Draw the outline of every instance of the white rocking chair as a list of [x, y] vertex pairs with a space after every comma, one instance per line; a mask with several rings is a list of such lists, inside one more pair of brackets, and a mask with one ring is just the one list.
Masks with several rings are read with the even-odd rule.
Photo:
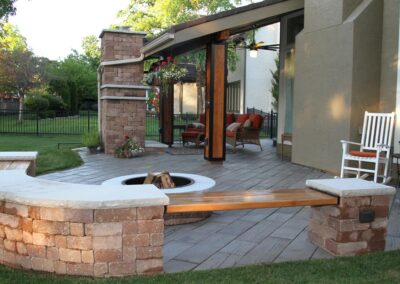
[[[389, 113], [373, 113], [365, 112], [361, 143], [347, 141], [341, 140], [343, 151], [340, 178], [344, 177], [345, 172], [356, 174], [357, 178], [360, 178], [360, 173], [374, 173], [374, 182], [378, 182], [378, 177], [383, 178], [382, 183], [387, 183], [390, 181], [389, 172], [389, 167], [391, 150], [395, 116], [395, 112]], [[349, 144], [361, 146], [358, 151], [349, 151]], [[352, 167], [347, 165], [347, 161], [354, 161], [358, 162], [358, 167]], [[362, 163], [366, 162], [370, 164], [375, 164], [374, 167], [362, 168]], [[379, 173], [379, 165], [384, 164], [383, 175]]]

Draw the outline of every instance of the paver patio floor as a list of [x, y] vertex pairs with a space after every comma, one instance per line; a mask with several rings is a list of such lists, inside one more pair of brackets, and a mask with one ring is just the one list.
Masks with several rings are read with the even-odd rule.
[[[198, 223], [165, 227], [164, 263], [166, 272], [209, 269], [261, 263], [276, 262], [305, 259], [330, 258], [329, 254], [310, 243], [307, 236], [309, 207], [293, 207], [289, 208], [263, 209], [216, 212], [209, 218]], [[161, 153], [147, 153], [140, 157], [129, 159], [118, 159], [104, 154], [90, 155], [80, 152], [85, 162], [82, 167], [45, 175], [40, 178], [76, 183], [99, 184], [103, 181], [117, 176], [154, 171], [168, 170], [172, 172], [194, 173], [210, 177], [216, 180], [214, 191], [291, 188], [303, 188], [307, 179], [331, 178], [331, 176], [317, 170], [293, 164], [288, 161], [282, 161], [272, 146], [271, 140], [262, 140], [264, 151], [260, 152], [258, 146], [246, 145], [244, 149], [239, 148], [235, 154], [229, 150], [224, 164], [211, 164], [203, 159], [203, 155], [173, 155]], [[397, 191], [391, 207], [387, 240], [387, 250], [400, 249], [400, 195]]]

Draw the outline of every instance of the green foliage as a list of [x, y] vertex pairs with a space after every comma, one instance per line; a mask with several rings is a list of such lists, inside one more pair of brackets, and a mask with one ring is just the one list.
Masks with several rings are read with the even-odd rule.
[[97, 101], [97, 77], [96, 70], [88, 60], [76, 52], [74, 52], [60, 62], [54, 62], [48, 66], [47, 72], [49, 79], [49, 88], [51, 92], [53, 92], [62, 97], [67, 109], [73, 112], [77, 112], [79, 109], [83, 101]]
[[0, 48], [3, 50], [13, 51], [15, 50], [24, 51], [28, 50], [28, 47], [26, 38], [22, 36], [17, 27], [13, 26], [12, 24], [8, 22], [4, 22], [3, 24], [2, 22], [2, 30], [0, 36]]
[[119, 12], [118, 16], [123, 20], [124, 25], [130, 26], [135, 30], [148, 32], [150, 36], [153, 36], [175, 24], [184, 22], [198, 18], [203, 15], [208, 15], [233, 8], [235, 3], [239, 3], [241, 1], [219, 0], [131, 0], [129, 6], [125, 9]]
[[101, 54], [100, 45], [98, 37], [97, 37], [93, 35], [89, 35], [91, 36], [86, 36], [82, 41], [82, 48], [84, 51], [84, 55], [89, 64], [91, 65], [93, 69], [95, 69], [99, 66], [100, 62], [100, 58]]
[[48, 110], [60, 111], [65, 110], [65, 104], [60, 96], [49, 94], [47, 94], [43, 96], [43, 97], [48, 100], [49, 104]]
[[14, 4], [16, 0], [0, 0], [0, 19], [1, 19], [8, 16], [9, 15], [14, 15], [16, 10], [16, 9], [14, 6]]
[[36, 111], [38, 112], [48, 110], [49, 106], [49, 101], [44, 97], [40, 95], [29, 95], [28, 97], [27, 95], [24, 101], [24, 104], [27, 109], [32, 111]]
[[271, 83], [271, 93], [274, 100], [272, 103], [272, 105], [275, 111], [278, 111], [279, 99], [279, 69], [280, 71], [279, 64], [279, 55], [275, 58], [275, 62], [276, 68], [274, 71], [270, 70], [272, 76]]
[[98, 131], [88, 131], [82, 134], [82, 144], [89, 148], [91, 148], [98, 147], [100, 144], [101, 143], [100, 138]]

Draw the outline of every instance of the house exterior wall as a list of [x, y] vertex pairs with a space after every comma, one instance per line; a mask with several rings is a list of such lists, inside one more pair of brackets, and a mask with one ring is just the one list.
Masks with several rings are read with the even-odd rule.
[[[352, 1], [323, 1], [305, 0], [305, 28], [298, 36], [296, 42], [296, 50], [294, 100], [293, 151], [292, 162], [321, 169], [337, 174], [340, 168], [341, 150], [340, 140], [360, 141], [358, 128], [362, 125], [363, 111], [378, 111], [380, 102], [381, 59], [383, 8], [383, 2], [378, 0]], [[331, 11], [329, 16], [325, 16], [324, 11]]]
[[[174, 87], [174, 114], [187, 113], [193, 114], [197, 113], [197, 87], [196, 83], [183, 83], [182, 85], [180, 84], [175, 84]], [[182, 110], [181, 112], [180, 101], [180, 96], [182, 96]]]
[[[278, 52], [259, 50], [257, 58], [251, 58], [247, 49], [238, 49], [237, 52], [239, 59], [235, 72], [228, 71], [228, 83], [239, 81], [241, 82], [241, 89], [242, 103], [241, 108], [242, 112], [245, 112], [247, 108], [255, 108], [267, 112], [271, 111], [272, 107], [271, 81], [272, 77], [271, 71], [275, 71], [276, 67], [274, 59], [278, 56]], [[271, 25], [260, 28], [256, 31], [255, 37], [257, 42], [262, 41], [266, 44], [279, 44], [280, 28], [279, 22]]]

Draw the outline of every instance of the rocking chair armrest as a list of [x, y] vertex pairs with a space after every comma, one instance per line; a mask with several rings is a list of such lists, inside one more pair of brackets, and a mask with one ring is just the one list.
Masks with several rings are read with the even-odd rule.
[[382, 150], [387, 151], [391, 149], [390, 145], [386, 144], [377, 144], [378, 151], [381, 152]]
[[348, 144], [357, 145], [361, 146], [363, 144], [356, 142], [348, 141], [344, 140], [340, 140], [341, 143], [344, 144]]

